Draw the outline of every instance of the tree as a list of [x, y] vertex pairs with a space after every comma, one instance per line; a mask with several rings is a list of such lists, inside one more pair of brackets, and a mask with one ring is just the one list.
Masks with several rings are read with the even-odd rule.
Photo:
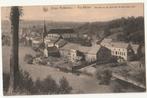
[[58, 82], [60, 83], [59, 92], [61, 94], [69, 94], [71, 92], [72, 88], [69, 84], [66, 78], [64, 77]]
[[19, 41], [19, 33], [18, 35], [19, 29], [19, 20], [21, 12], [22, 11], [18, 8], [20, 7], [14, 6], [12, 7], [11, 8], [10, 14], [11, 30], [11, 48], [10, 63], [10, 81], [8, 93], [11, 94], [12, 94], [12, 93], [17, 87], [17, 85], [19, 81], [19, 61], [18, 63], [19, 59], [18, 51]]
[[35, 87], [36, 90], [36, 93], [34, 94], [57, 94], [59, 90], [58, 85], [54, 79], [50, 76], [47, 77], [43, 80], [42, 81], [38, 79], [37, 80], [35, 84], [36, 89]]

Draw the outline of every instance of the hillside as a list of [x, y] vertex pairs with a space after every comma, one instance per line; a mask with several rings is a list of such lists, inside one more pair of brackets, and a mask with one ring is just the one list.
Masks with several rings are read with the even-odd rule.
[[144, 43], [144, 17], [127, 17], [129, 18], [124, 18], [116, 19], [111, 21], [105, 22], [98, 22], [86, 23], [83, 25], [77, 28], [76, 27], [77, 32], [79, 32], [81, 34], [87, 34], [93, 37], [93, 38], [100, 39], [106, 37], [111, 38], [116, 41], [120, 41], [129, 42], [138, 43], [136, 44]]
[[[54, 28], [72, 28], [78, 33], [79, 33], [81, 37], [84, 34], [86, 34], [93, 38], [94, 40], [96, 39], [98, 40], [107, 37], [114, 39], [116, 41], [132, 42], [135, 43], [139, 44], [140, 43], [144, 43], [144, 17], [127, 17], [129, 18], [124, 18], [116, 19], [111, 21], [105, 22], [61, 22], [47, 21], [45, 22], [48, 30]], [[39, 31], [43, 29], [43, 21], [24, 21], [24, 20], [20, 22], [20, 28], [33, 28], [38, 30]], [[10, 25], [8, 21], [2, 21], [2, 31], [5, 32], [10, 32]]]

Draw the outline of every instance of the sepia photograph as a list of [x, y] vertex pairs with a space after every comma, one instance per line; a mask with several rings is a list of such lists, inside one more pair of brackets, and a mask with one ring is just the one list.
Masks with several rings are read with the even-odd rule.
[[43, 5], [21, 6], [5, 6], [1, 7], [1, 27], [2, 35], [1, 33], [2, 47], [2, 60], [3, 92], [3, 96], [24, 95], [49, 95], [72, 94], [85, 94], [118, 93], [131, 93], [146, 92], [146, 78], [145, 55], [145, 39], [144, 16], [144, 3], [110, 3], [106, 4], [90, 4], [56, 5]]

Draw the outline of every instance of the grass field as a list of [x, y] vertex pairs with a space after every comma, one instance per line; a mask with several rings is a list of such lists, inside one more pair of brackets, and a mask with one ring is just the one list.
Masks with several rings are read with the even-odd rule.
[[[34, 81], [39, 78], [41, 80], [42, 80], [48, 76], [49, 75], [51, 76], [58, 82], [61, 77], [62, 79], [63, 75], [68, 80], [70, 85], [71, 85], [73, 89], [76, 93], [80, 92], [78, 93], [105, 93], [112, 92], [109, 86], [102, 85], [98, 85], [96, 78], [90, 76], [82, 75], [77, 76], [77, 75], [70, 73], [65, 73], [60, 71], [55, 68], [50, 67], [46, 66], [34, 65], [26, 64], [23, 59], [26, 53], [27, 54], [35, 54], [35, 53], [31, 48], [27, 47], [20, 47], [19, 52], [19, 60], [20, 68], [25, 71], [29, 72], [30, 75]], [[11, 48], [7, 46], [3, 46], [2, 51], [3, 59], [2, 57], [3, 61], [3, 72], [5, 73], [9, 73], [10, 68], [9, 67], [10, 49]]]

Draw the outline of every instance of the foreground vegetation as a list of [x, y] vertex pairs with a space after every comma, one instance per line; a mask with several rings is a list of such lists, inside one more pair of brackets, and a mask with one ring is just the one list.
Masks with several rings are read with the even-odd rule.
[[[49, 94], [70, 94], [72, 90], [72, 88], [69, 84], [65, 77], [61, 78], [58, 83], [50, 76], [46, 77], [44, 80], [40, 80], [38, 79], [34, 82], [31, 78], [29, 74], [26, 72], [21, 71], [20, 73], [20, 77], [19, 82], [17, 85], [17, 87], [14, 92], [13, 90], [12, 96], [13, 95], [34, 95]], [[10, 94], [6, 92], [8, 92], [9, 84], [10, 77], [9, 74], [7, 74], [3, 73], [3, 83], [4, 95], [8, 95]]]

